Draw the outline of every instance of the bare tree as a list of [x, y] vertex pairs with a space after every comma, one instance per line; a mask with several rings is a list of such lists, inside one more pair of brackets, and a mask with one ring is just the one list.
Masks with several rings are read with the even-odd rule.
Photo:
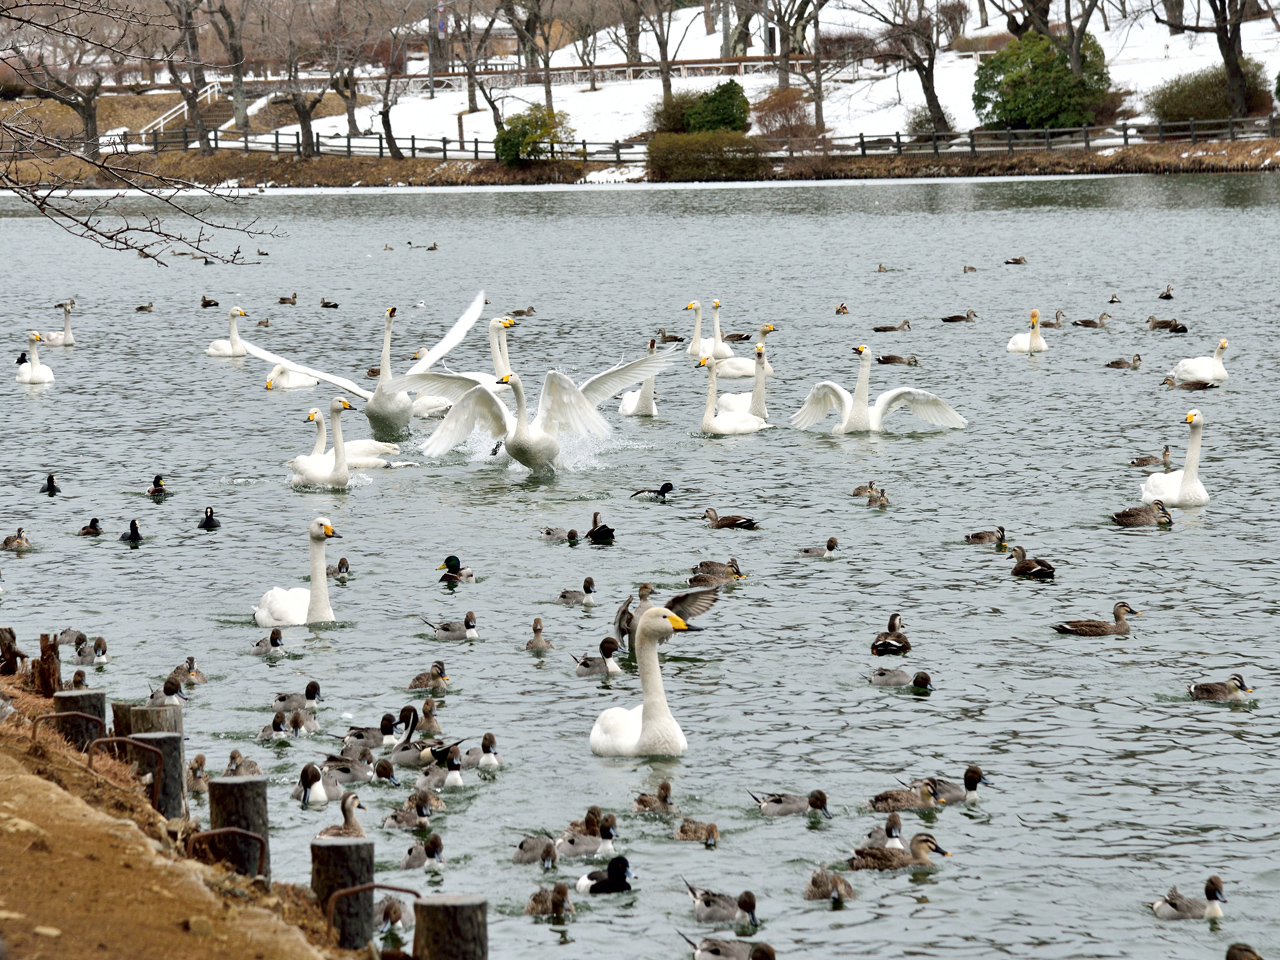
[[778, 41], [776, 51], [779, 89], [787, 89], [790, 84], [790, 62], [792, 51], [803, 50], [809, 26], [829, 0], [768, 0], [763, 12], [767, 22], [777, 27]]
[[373, 31], [374, 3], [361, 0], [326, 0], [322, 3], [311, 1], [308, 5], [330, 75], [329, 85], [343, 101], [348, 125], [348, 136], [356, 137], [362, 134], [356, 116], [356, 109], [359, 103], [359, 93], [355, 75], [357, 69], [370, 58], [369, 42]]
[[[624, 15], [620, 17], [620, 26], [613, 26], [610, 31], [612, 41], [621, 48], [630, 42], [626, 32], [629, 17], [635, 17], [652, 34], [657, 51], [656, 61], [658, 65], [664, 103], [670, 103], [672, 98], [672, 63], [678, 52], [688, 28], [677, 39], [674, 35], [674, 21], [676, 12], [683, 7], [680, 0], [622, 0]], [[637, 45], [636, 53], [643, 59], [643, 53]]]
[[199, 98], [207, 83], [199, 45], [199, 23], [196, 16], [203, 0], [163, 0], [172, 20], [173, 30], [164, 51], [164, 59], [173, 85], [177, 87], [187, 107], [187, 118], [192, 122], [198, 142], [201, 156], [210, 156], [214, 153], [204, 121], [199, 111]]
[[232, 99], [236, 128], [243, 133], [248, 130], [249, 124], [244, 84], [245, 48], [244, 44], [245, 22], [255, 0], [229, 0], [215, 0], [207, 0], [210, 23], [225, 52], [231, 77]]
[[[1206, 0], [1214, 17], [1212, 25], [1182, 23], [1181, 28], [1187, 32], [1213, 34], [1217, 42], [1227, 78], [1227, 94], [1233, 116], [1242, 117], [1248, 114], [1247, 85], [1244, 69], [1244, 56], [1242, 48], [1242, 25], [1247, 17], [1250, 5], [1249, 0]], [[1161, 17], [1153, 1], [1151, 9], [1156, 21], [1163, 25], [1172, 26], [1171, 22]]]
[[[1061, 22], [1053, 21], [1051, 30], [1052, 8], [1051, 0], [1024, 0], [1018, 3], [1011, 0], [992, 0], [993, 5], [1006, 16], [1011, 32], [1019, 38], [1029, 32], [1035, 32], [1046, 36], [1056, 50], [1067, 55], [1071, 71], [1077, 76], [1083, 76], [1083, 45], [1091, 18], [1100, 8], [1100, 0], [1078, 0], [1074, 10], [1071, 0], [1063, 0], [1063, 14]], [[1025, 15], [1021, 22], [1015, 18], [1020, 9]]]
[[554, 111], [552, 88], [551, 59], [554, 52], [553, 44], [561, 28], [557, 18], [557, 6], [562, 0], [523, 0], [522, 10], [517, 10], [513, 0], [503, 0], [503, 10], [506, 20], [516, 32], [526, 55], [528, 65], [532, 66], [535, 59], [541, 64], [546, 110]]
[[570, 4], [565, 16], [575, 50], [581, 63], [588, 69], [590, 91], [598, 91], [595, 68], [598, 52], [598, 37], [605, 24], [606, 6], [593, 0], [574, 0]]
[[817, 133], [821, 135], [825, 130], [824, 106], [826, 81], [845, 71], [852, 65], [875, 54], [877, 47], [876, 39], [865, 33], [843, 29], [828, 33], [822, 31], [819, 18], [815, 17], [813, 23], [813, 37], [811, 45], [811, 69], [800, 74], [809, 88], [814, 106], [814, 120]]
[[391, 156], [396, 160], [403, 160], [404, 156], [397, 143], [393, 134], [390, 116], [392, 107], [397, 103], [406, 81], [396, 81], [395, 75], [403, 72], [408, 43], [416, 34], [416, 24], [422, 20], [427, 10], [424, 0], [393, 0], [383, 11], [384, 20], [382, 24], [386, 54], [384, 62], [384, 74], [379, 113], [384, 136]]
[[324, 98], [330, 81], [308, 81], [302, 77], [303, 63], [319, 59], [319, 43], [313, 32], [314, 24], [308, 16], [305, 4], [291, 0], [271, 0], [266, 6], [268, 26], [266, 36], [273, 55], [282, 65], [284, 70], [282, 99], [292, 107], [300, 125], [300, 149], [303, 157], [315, 156], [315, 140], [311, 123], [314, 112]]
[[[86, 157], [97, 158], [99, 154], [97, 103], [105, 79], [97, 64], [101, 51], [98, 44], [49, 36], [51, 47], [48, 51], [33, 44], [18, 42], [20, 34], [15, 36], [11, 51], [20, 67], [19, 78], [37, 90], [39, 94], [72, 109], [80, 120], [82, 127], [82, 151]], [[29, 30], [27, 34], [39, 37], [44, 32]], [[119, 42], [119, 37], [103, 41], [108, 44]], [[34, 49], [35, 59], [30, 58]]]
[[[458, 0], [454, 7], [454, 38], [462, 47], [462, 61], [466, 75], [469, 113], [478, 112], [479, 108], [476, 98], [477, 86], [477, 68], [480, 61], [488, 55], [488, 42], [498, 16], [498, 6], [486, 0]], [[484, 22], [483, 28], [478, 26], [480, 20]]]

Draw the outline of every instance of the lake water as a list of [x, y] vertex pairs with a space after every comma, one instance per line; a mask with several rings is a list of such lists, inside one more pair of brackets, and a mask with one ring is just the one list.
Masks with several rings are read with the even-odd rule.
[[[42, 349], [58, 380], [46, 388], [9, 384], [1, 415], [7, 459], [0, 528], [25, 527], [38, 550], [4, 561], [0, 619], [25, 639], [69, 625], [107, 637], [115, 662], [89, 676], [112, 699], [139, 698], [191, 653], [211, 680], [189, 691], [187, 757], [203, 751], [217, 773], [236, 747], [271, 773], [272, 859], [276, 880], [308, 882], [310, 837], [341, 818], [336, 806], [302, 811], [287, 795], [323, 739], [257, 745], [273, 695], [321, 682], [323, 727], [332, 734], [422, 699], [405, 685], [439, 658], [453, 679], [439, 714], [446, 733], [471, 747], [492, 730], [507, 765], [487, 781], [473, 772], [435, 820], [448, 864], [440, 879], [397, 868], [411, 838], [378, 825], [410, 788], [361, 787], [382, 881], [433, 891], [487, 894], [494, 957], [679, 956], [700, 931], [680, 879], [726, 893], [756, 892], [764, 939], [782, 956], [1219, 958], [1238, 939], [1267, 954], [1280, 946], [1277, 714], [1277, 446], [1268, 423], [1276, 404], [1280, 178], [1222, 176], [681, 189], [271, 194], [251, 198], [247, 211], [288, 236], [220, 242], [269, 251], [259, 266], [156, 265], [79, 242], [5, 201], [0, 238], [4, 341], [16, 357], [30, 328], [61, 329], [55, 301], [74, 296], [77, 347]], [[400, 469], [360, 474], [347, 493], [293, 491], [284, 462], [313, 444], [308, 407], [327, 407], [333, 388], [267, 393], [262, 362], [205, 357], [234, 303], [251, 315], [241, 332], [268, 349], [359, 380], [379, 358], [384, 307], [398, 305], [394, 368], [441, 334], [481, 287], [493, 301], [485, 316], [536, 304], [510, 338], [510, 358], [528, 383], [552, 365], [580, 379], [641, 351], [658, 326], [690, 335], [689, 299], [723, 300], [726, 331], [773, 323], [769, 409], [780, 429], [724, 440], [698, 435], [706, 381], [683, 354], [658, 381], [658, 419], [624, 419], [606, 402], [611, 438], [566, 442], [568, 469], [547, 480], [489, 456], [488, 438], [434, 462], [416, 452], [432, 425], [417, 420]], [[576, 678], [570, 654], [593, 653], [619, 603], [644, 580], [669, 597], [698, 560], [734, 557], [749, 576], [663, 651], [667, 695], [691, 745], [679, 761], [599, 760], [586, 739], [601, 709], [640, 702], [634, 669], [609, 682]], [[877, 821], [865, 801], [912, 775], [959, 776], [977, 762], [994, 782], [976, 806], [905, 818], [906, 835], [929, 828], [951, 854], [932, 875], [849, 874], [859, 897], [839, 911], [800, 898], [815, 865], [839, 863]], [[550, 875], [509, 861], [522, 832], [558, 831], [592, 802], [620, 815], [623, 850], [638, 876], [630, 896], [582, 898], [568, 930], [519, 916], [534, 887], [599, 867], [562, 862]], [[854, 386], [856, 344], [919, 357], [919, 368], [873, 367], [872, 393], [905, 383], [938, 393], [971, 421], [965, 431], [933, 431], [901, 410], [876, 438], [793, 431], [786, 421], [818, 379]], [[287, 655], [273, 664], [252, 656], [252, 607], [268, 587], [306, 585], [308, 522], [331, 517], [356, 578], [330, 592], [339, 624], [286, 630]], [[1206, 508], [1176, 511], [1173, 530], [1113, 528], [1107, 514], [1135, 503], [1143, 472], [1126, 464], [1169, 443], [1180, 466], [1191, 407], [1204, 411]], [[870, 640], [898, 610], [915, 647], [900, 667], [928, 670], [938, 690], [925, 699], [868, 686]], [[669, 822], [630, 814], [631, 797], [667, 777], [683, 813], [720, 825], [720, 849], [672, 842]], [[1174, 885], [1197, 897], [1213, 872], [1227, 884], [1222, 923], [1159, 923], [1143, 905]], [[1012, 580], [1006, 555], [962, 543], [963, 533], [995, 526], [1059, 568], [1052, 584]], [[1195, 396], [1156, 387], [1177, 359], [1208, 354], [1226, 336], [1229, 385]], [[1047, 330], [1050, 352], [1030, 358], [1004, 352], [1032, 308], [1077, 319], [1112, 312], [1109, 328]], [[746, 791], [826, 791], [834, 820], [763, 819]], [[1064, 638], [1049, 628], [1065, 617], [1103, 617], [1123, 598], [1142, 611], [1129, 638]], [[1190, 702], [1183, 686], [1241, 672], [1257, 693], [1245, 707]], [[595, 509], [619, 532], [614, 547], [540, 543], [540, 525], [586, 528]], [[451, 646], [427, 637], [419, 617], [458, 619], [474, 609], [483, 641]], [[709, 531], [699, 518], [707, 506], [758, 518], [758, 532]], [[456, 369], [483, 369], [489, 358], [481, 324], [448, 359]], [[451, 552], [476, 569], [477, 582], [447, 593], [435, 569]], [[552, 601], [591, 574], [602, 603], [587, 613]], [[835, 561], [798, 561], [795, 551], [836, 535], [844, 548]], [[851, 489], [875, 478], [893, 506], [869, 511]], [[523, 651], [535, 615], [557, 648], [543, 658]], [[664, 507], [627, 498], [667, 479], [678, 491]], [[1184, 321], [1185, 337], [1145, 330], [1149, 313]], [[148, 539], [135, 551], [115, 539], [134, 517]], [[157, 471], [173, 493], [158, 506], [142, 494]], [[95, 514], [109, 533], [98, 541], [73, 535]], [[1137, 352], [1146, 360], [1137, 374], [1102, 366]], [[223, 520], [216, 535], [195, 529], [206, 504]], [[51, 470], [64, 488], [55, 500], [35, 492]], [[944, 326], [937, 318], [971, 308], [978, 322]], [[914, 330], [874, 335], [871, 326], [905, 319]], [[369, 435], [363, 415], [347, 416], [347, 437]]]

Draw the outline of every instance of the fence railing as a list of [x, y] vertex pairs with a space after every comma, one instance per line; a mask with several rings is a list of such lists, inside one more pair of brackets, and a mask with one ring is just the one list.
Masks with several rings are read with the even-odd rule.
[[[188, 118], [188, 109], [185, 99], [157, 118], [144, 126], [138, 131], [142, 134], [147, 134], [155, 130], [163, 133], [169, 124], [181, 117], [185, 123]], [[196, 97], [197, 103], [202, 102], [211, 103], [221, 96], [221, 85], [216, 81], [208, 84], [197, 93]]]

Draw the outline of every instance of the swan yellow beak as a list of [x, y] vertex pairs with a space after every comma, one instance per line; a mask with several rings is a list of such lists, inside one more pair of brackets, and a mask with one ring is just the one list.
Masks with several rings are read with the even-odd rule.
[[503, 327], [513, 327], [517, 325], [516, 321], [509, 317], [503, 319]]
[[762, 357], [764, 354], [764, 348], [758, 346], [755, 351], [757, 357]]
[[713, 301], [713, 306], [718, 307], [722, 304], [720, 302], [718, 299]]
[[1228, 341], [1225, 339], [1221, 339], [1219, 346], [1225, 349], [1228, 345]]
[[509, 374], [500, 378], [499, 382], [505, 384], [509, 384], [511, 379], [511, 375]]
[[1185, 419], [1185, 423], [1192, 423], [1194, 419], [1194, 413], [1188, 413]]
[[411, 359], [418, 360], [421, 353], [420, 349], [414, 353]]
[[323, 530], [326, 537], [333, 537], [338, 536], [332, 526], [328, 524], [323, 525]]
[[774, 325], [770, 324], [768, 325], [767, 326], [767, 331], [770, 332], [774, 332], [776, 331], [776, 327]]
[[685, 631], [689, 629], [687, 623], [677, 615], [671, 614], [666, 618], [672, 626], [675, 631]]
[[688, 303], [685, 308], [682, 309], [687, 310], [693, 309], [694, 305], [693, 302]]
[[241, 309], [241, 310], [238, 311], [238, 315], [243, 317], [247, 317], [248, 316], [246, 312]]
[[387, 308], [386, 313], [388, 316], [394, 318], [396, 314], [396, 308], [395, 306]]
[[317, 417], [314, 411], [309, 414], [304, 422], [314, 422]]
[[342, 400], [342, 407], [344, 410], [348, 410], [352, 409], [351, 405], [348, 401]]
[[41, 338], [40, 334], [36, 333], [34, 336], [34, 340], [38, 341], [42, 341], [42, 336]]
[[707, 366], [709, 358], [705, 357], [700, 359], [698, 366], [703, 367]]
[[266, 390], [271, 390], [273, 387], [273, 380], [268, 380], [265, 384]]
[[865, 345], [860, 345], [856, 348], [856, 352], [860, 355], [867, 351], [868, 347]]

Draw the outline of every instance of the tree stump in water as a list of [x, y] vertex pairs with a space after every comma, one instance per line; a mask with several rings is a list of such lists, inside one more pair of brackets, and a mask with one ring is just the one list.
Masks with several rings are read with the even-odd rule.
[[417, 900], [414, 904], [415, 923], [413, 956], [418, 960], [488, 960], [487, 918], [487, 899], [477, 895], [442, 895]]
[[[261, 874], [270, 878], [270, 859], [267, 790], [268, 779], [264, 776], [232, 776], [211, 778], [209, 784], [210, 829], [236, 827], [259, 835], [268, 841]], [[258, 870], [259, 845], [248, 839], [234, 834], [209, 838], [206, 845], [213, 855], [232, 864], [238, 873], [253, 877]]]
[[49, 698], [62, 689], [61, 678], [61, 663], [56, 640], [48, 634], [42, 634], [40, 638], [40, 658], [33, 666], [33, 679], [36, 691], [41, 696]]
[[148, 707], [133, 706], [129, 713], [130, 736], [141, 733], [165, 732], [183, 734], [182, 708], [178, 706]]
[[105, 692], [100, 690], [64, 690], [54, 694], [54, 712], [59, 714], [67, 712], [79, 712], [98, 717], [104, 722], [101, 727], [80, 717], [66, 717], [56, 721], [57, 728], [63, 737], [83, 752], [94, 739], [105, 735]]
[[[179, 733], [163, 732], [135, 733], [129, 739], [159, 750], [163, 756], [163, 767], [160, 771], [160, 790], [154, 806], [163, 816], [170, 819], [183, 816], [185, 812], [185, 767], [183, 751], [183, 736]], [[139, 776], [143, 777], [146, 773], [156, 774], [156, 758], [147, 750], [130, 750], [130, 760], [137, 763]]]
[[[327, 909], [328, 898], [335, 891], [374, 882], [374, 842], [368, 839], [341, 837], [317, 837], [311, 841], [312, 869], [311, 885], [322, 911]], [[345, 949], [359, 949], [369, 942], [374, 933], [373, 890], [368, 890], [337, 901], [332, 921], [339, 935], [339, 946]]]
[[18, 674], [22, 661], [29, 659], [28, 655], [16, 647], [16, 635], [13, 629], [9, 627], [0, 627], [0, 675], [12, 676]]

